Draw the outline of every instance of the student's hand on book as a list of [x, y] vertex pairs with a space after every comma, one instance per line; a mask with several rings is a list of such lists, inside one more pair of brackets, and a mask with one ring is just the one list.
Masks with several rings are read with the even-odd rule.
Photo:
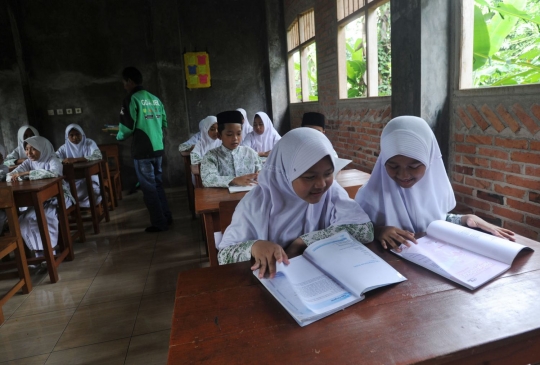
[[259, 278], [263, 278], [268, 271], [270, 278], [274, 278], [276, 271], [276, 262], [282, 262], [288, 265], [289, 261], [287, 255], [281, 246], [275, 243], [268, 241], [260, 240], [254, 243], [250, 251], [256, 263], [251, 268], [252, 271], [259, 269]]
[[514, 232], [509, 230], [492, 224], [487, 222], [481, 218], [475, 215], [471, 214], [466, 214], [468, 215], [463, 215], [461, 219], [462, 219], [461, 223], [466, 225], [471, 228], [478, 228], [482, 230], [492, 234], [492, 235], [512, 241], [515, 241]]
[[375, 227], [375, 237], [382, 245], [384, 249], [394, 249], [399, 252], [402, 250], [398, 247], [402, 244], [410, 248], [410, 241], [416, 244], [418, 244], [414, 236], [414, 233], [394, 227], [390, 226], [385, 226], [383, 227]]
[[307, 247], [307, 246], [303, 240], [300, 237], [296, 239], [286, 248], [285, 252], [288, 258], [292, 258], [301, 255]]
[[252, 173], [254, 174], [248, 174], [243, 176], [235, 177], [231, 182], [232, 185], [241, 186], [247, 186], [255, 184], [257, 184], [257, 180], [258, 174], [256, 173]]

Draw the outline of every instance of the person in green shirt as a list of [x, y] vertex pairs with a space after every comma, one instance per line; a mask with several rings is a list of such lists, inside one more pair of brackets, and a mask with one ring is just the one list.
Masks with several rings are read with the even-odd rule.
[[133, 136], [131, 152], [134, 160], [134, 166], [144, 197], [144, 201], [150, 215], [151, 226], [146, 228], [146, 232], [159, 232], [168, 230], [168, 225], [172, 224], [172, 217], [163, 187], [162, 176], [162, 157], [164, 152], [163, 129], [167, 127], [167, 118], [163, 104], [158, 98], [144, 89], [142, 85], [143, 77], [139, 70], [134, 67], [128, 67], [123, 70], [122, 76], [124, 87], [128, 94], [123, 102], [120, 117], [119, 131], [117, 135], [117, 140], [124, 140]]

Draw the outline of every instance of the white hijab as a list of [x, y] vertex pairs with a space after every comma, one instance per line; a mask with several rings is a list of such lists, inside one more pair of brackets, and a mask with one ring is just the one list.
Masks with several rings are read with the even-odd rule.
[[249, 122], [246, 111], [242, 108], [238, 108], [237, 111], [240, 111], [244, 118], [244, 122], [242, 126], [242, 140], [244, 140], [247, 136], [249, 133], [253, 131], [253, 128]]
[[[386, 125], [381, 136], [381, 151], [368, 183], [358, 191], [355, 199], [362, 207], [376, 226], [393, 226], [415, 232], [425, 232], [427, 227], [433, 220], [444, 219], [447, 213], [454, 208], [456, 204], [454, 194], [443, 163], [441, 152], [436, 139], [428, 124], [423, 119], [412, 116], [402, 116], [393, 119]], [[385, 167], [387, 160], [397, 155], [402, 155], [418, 160], [426, 166], [425, 176], [410, 188], [401, 188], [387, 173]]]
[[241, 200], [234, 213], [231, 225], [227, 228], [219, 245], [219, 249], [249, 240], [269, 240], [284, 247], [303, 234], [327, 228], [332, 225], [357, 224], [368, 222], [369, 218], [357, 203], [350, 199], [346, 191], [335, 181], [317, 204], [309, 204], [296, 195], [291, 183], [325, 156], [329, 156], [335, 167], [332, 145], [325, 135], [311, 128], [298, 128], [289, 132], [277, 143], [259, 175], [259, 184]]
[[17, 149], [19, 157], [20, 158], [28, 157], [26, 155], [26, 154], [24, 146], [24, 133], [25, 133], [27, 129], [31, 129], [33, 131], [34, 135], [35, 136], [39, 136], [39, 132], [33, 127], [29, 125], [24, 125], [19, 128], [17, 135], [17, 140], [18, 144]]
[[219, 139], [213, 140], [208, 134], [209, 129], [211, 128], [213, 124], [217, 123], [217, 118], [214, 116], [208, 116], [199, 123], [201, 137], [195, 146], [192, 152], [197, 154], [202, 158], [211, 149], [219, 147], [223, 142]]
[[[67, 158], [74, 158], [90, 156], [98, 147], [96, 143], [92, 139], [87, 139], [85, 134], [82, 128], [77, 124], [71, 124], [66, 127], [65, 132], [65, 149]], [[77, 144], [73, 144], [69, 139], [69, 133], [73, 128], [80, 132], [82, 136], [81, 141]]]
[[[36, 149], [40, 152], [40, 158], [36, 161], [32, 161], [28, 160], [32, 170], [37, 170], [41, 169], [48, 170], [55, 170], [61, 162], [56, 156], [54, 148], [50, 142], [46, 138], [39, 136], [36, 136], [28, 138], [24, 141]], [[60, 170], [60, 175], [62, 172]]]
[[253, 130], [247, 135], [243, 145], [250, 147], [257, 152], [266, 152], [272, 150], [277, 142], [282, 138], [275, 129], [270, 119], [266, 113], [263, 112], [259, 112], [255, 114], [254, 120], [257, 115], [262, 119], [265, 128], [263, 134], [259, 135]]

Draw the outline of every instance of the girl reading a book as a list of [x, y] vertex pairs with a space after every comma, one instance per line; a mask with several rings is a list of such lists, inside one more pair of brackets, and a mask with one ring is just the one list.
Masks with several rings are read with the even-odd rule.
[[281, 139], [281, 137], [274, 127], [272, 122], [266, 113], [262, 112], [255, 113], [253, 124], [253, 129], [245, 138], [242, 143], [242, 145], [249, 147], [255, 150], [261, 157], [266, 158], [274, 147], [277, 142]]
[[201, 139], [197, 142], [193, 150], [191, 151], [190, 156], [191, 164], [200, 164], [205, 154], [210, 150], [218, 147], [223, 143], [218, 137], [218, 131], [217, 118], [214, 116], [208, 116], [201, 121], [202, 126], [200, 131], [201, 135]]
[[[69, 124], [65, 130], [65, 143], [57, 150], [56, 155], [64, 164], [92, 161], [97, 161], [102, 159], [102, 155], [96, 143], [91, 139], [87, 138], [82, 128], [77, 124]], [[86, 179], [77, 179], [75, 182], [80, 206], [88, 208], [90, 204], [88, 191], [86, 183]], [[98, 204], [101, 200], [99, 182], [99, 177], [95, 174], [92, 178], [94, 194], [97, 200], [95, 204]]]
[[397, 249], [400, 244], [410, 245], [409, 241], [416, 242], [413, 234], [425, 232], [431, 222], [437, 220], [446, 220], [453, 223], [481, 229], [499, 237], [514, 240], [512, 231], [491, 224], [473, 214], [462, 215], [448, 214], [456, 205], [455, 197], [442, 160], [442, 155], [436, 139], [430, 127], [423, 119], [412, 116], [402, 116], [393, 119], [386, 125], [381, 136], [381, 151], [368, 183], [358, 191], [355, 199], [369, 216], [375, 227], [375, 237], [384, 247]]
[[251, 269], [259, 269], [259, 277], [263, 277], [266, 272], [273, 278], [276, 271], [276, 262], [288, 263], [288, 258], [301, 254], [307, 245], [345, 230], [362, 243], [372, 242], [373, 238], [373, 227], [368, 217], [358, 204], [348, 197], [347, 193], [338, 183], [334, 184], [334, 151], [330, 142], [325, 135], [311, 128], [298, 128], [287, 133], [275, 146], [259, 175], [258, 185], [240, 201], [232, 218], [231, 224], [226, 230], [219, 245], [218, 261], [223, 264], [250, 260], [252, 256], [256, 262]]

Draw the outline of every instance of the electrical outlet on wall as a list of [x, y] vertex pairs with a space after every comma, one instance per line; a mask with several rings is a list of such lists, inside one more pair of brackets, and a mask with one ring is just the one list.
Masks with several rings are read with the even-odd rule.
[[75, 114], [81, 114], [82, 113], [82, 109], [80, 108], [75, 108]]
[[73, 110], [71, 108], [67, 108], [69, 109], [66, 109], [66, 114], [70, 115], [73, 114]]
[[56, 112], [57, 115], [63, 115], [63, 109], [57, 109]]
[[50, 116], [54, 116], [55, 115], [54, 110], [47, 110], [48, 115]]

